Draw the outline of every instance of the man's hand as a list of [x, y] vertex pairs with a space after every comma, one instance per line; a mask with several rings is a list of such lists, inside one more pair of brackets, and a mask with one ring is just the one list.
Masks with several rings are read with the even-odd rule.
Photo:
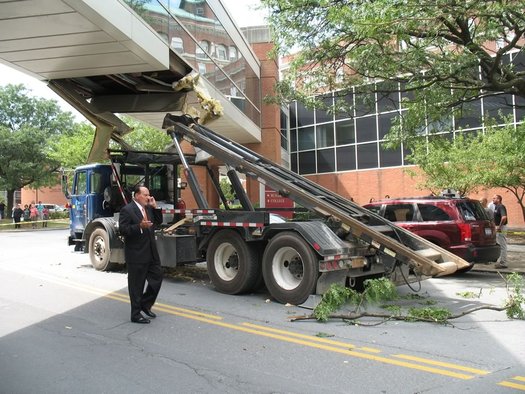
[[141, 229], [146, 229], [152, 227], [153, 223], [150, 221], [145, 220], [147, 219], [142, 219], [142, 220], [139, 225]]
[[153, 209], [157, 209], [157, 206], [155, 198], [152, 196], [150, 196], [148, 201], [148, 205], [152, 207]]

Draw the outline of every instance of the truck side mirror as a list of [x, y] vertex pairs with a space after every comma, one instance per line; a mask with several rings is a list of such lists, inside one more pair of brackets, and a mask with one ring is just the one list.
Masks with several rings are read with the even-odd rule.
[[62, 174], [61, 177], [61, 185], [62, 191], [66, 198], [70, 199], [70, 193], [68, 189], [68, 178], [66, 174]]

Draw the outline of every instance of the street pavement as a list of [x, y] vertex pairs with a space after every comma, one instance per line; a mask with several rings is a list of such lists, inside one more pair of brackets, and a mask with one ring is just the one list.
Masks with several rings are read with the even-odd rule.
[[486, 264], [477, 264], [472, 268], [471, 272], [499, 272], [503, 274], [509, 274], [515, 272], [525, 275], [525, 244], [519, 243], [512, 243], [514, 238], [509, 238], [510, 243], [508, 245], [508, 259], [507, 264], [508, 268], [495, 268], [496, 263]]
[[[484, 264], [483, 263], [474, 265], [470, 272], [485, 272], [507, 274], [515, 272], [525, 275], [525, 228], [513, 228], [509, 230], [509, 234], [507, 238], [508, 242], [508, 259], [507, 266], [509, 267], [504, 269], [495, 267], [496, 263]], [[15, 232], [26, 231], [47, 231], [56, 230], [56, 228], [39, 228], [35, 229], [27, 228], [23, 228], [19, 230], [6, 230]]]

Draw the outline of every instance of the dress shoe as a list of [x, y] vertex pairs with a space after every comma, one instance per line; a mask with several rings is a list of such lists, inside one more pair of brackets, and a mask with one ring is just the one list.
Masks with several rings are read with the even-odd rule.
[[137, 317], [131, 318], [131, 322], [135, 323], [144, 324], [149, 324], [150, 322], [150, 320], [142, 316]]
[[152, 319], [156, 317], [156, 314], [149, 309], [144, 309], [142, 310], [144, 314], [146, 314], [149, 318], [153, 318]]

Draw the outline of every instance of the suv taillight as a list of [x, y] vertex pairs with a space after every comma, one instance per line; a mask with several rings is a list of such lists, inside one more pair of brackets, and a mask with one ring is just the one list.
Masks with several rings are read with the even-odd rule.
[[470, 224], [466, 223], [459, 223], [458, 225], [460, 230], [461, 238], [462, 241], [471, 241], [472, 237], [472, 232]]

